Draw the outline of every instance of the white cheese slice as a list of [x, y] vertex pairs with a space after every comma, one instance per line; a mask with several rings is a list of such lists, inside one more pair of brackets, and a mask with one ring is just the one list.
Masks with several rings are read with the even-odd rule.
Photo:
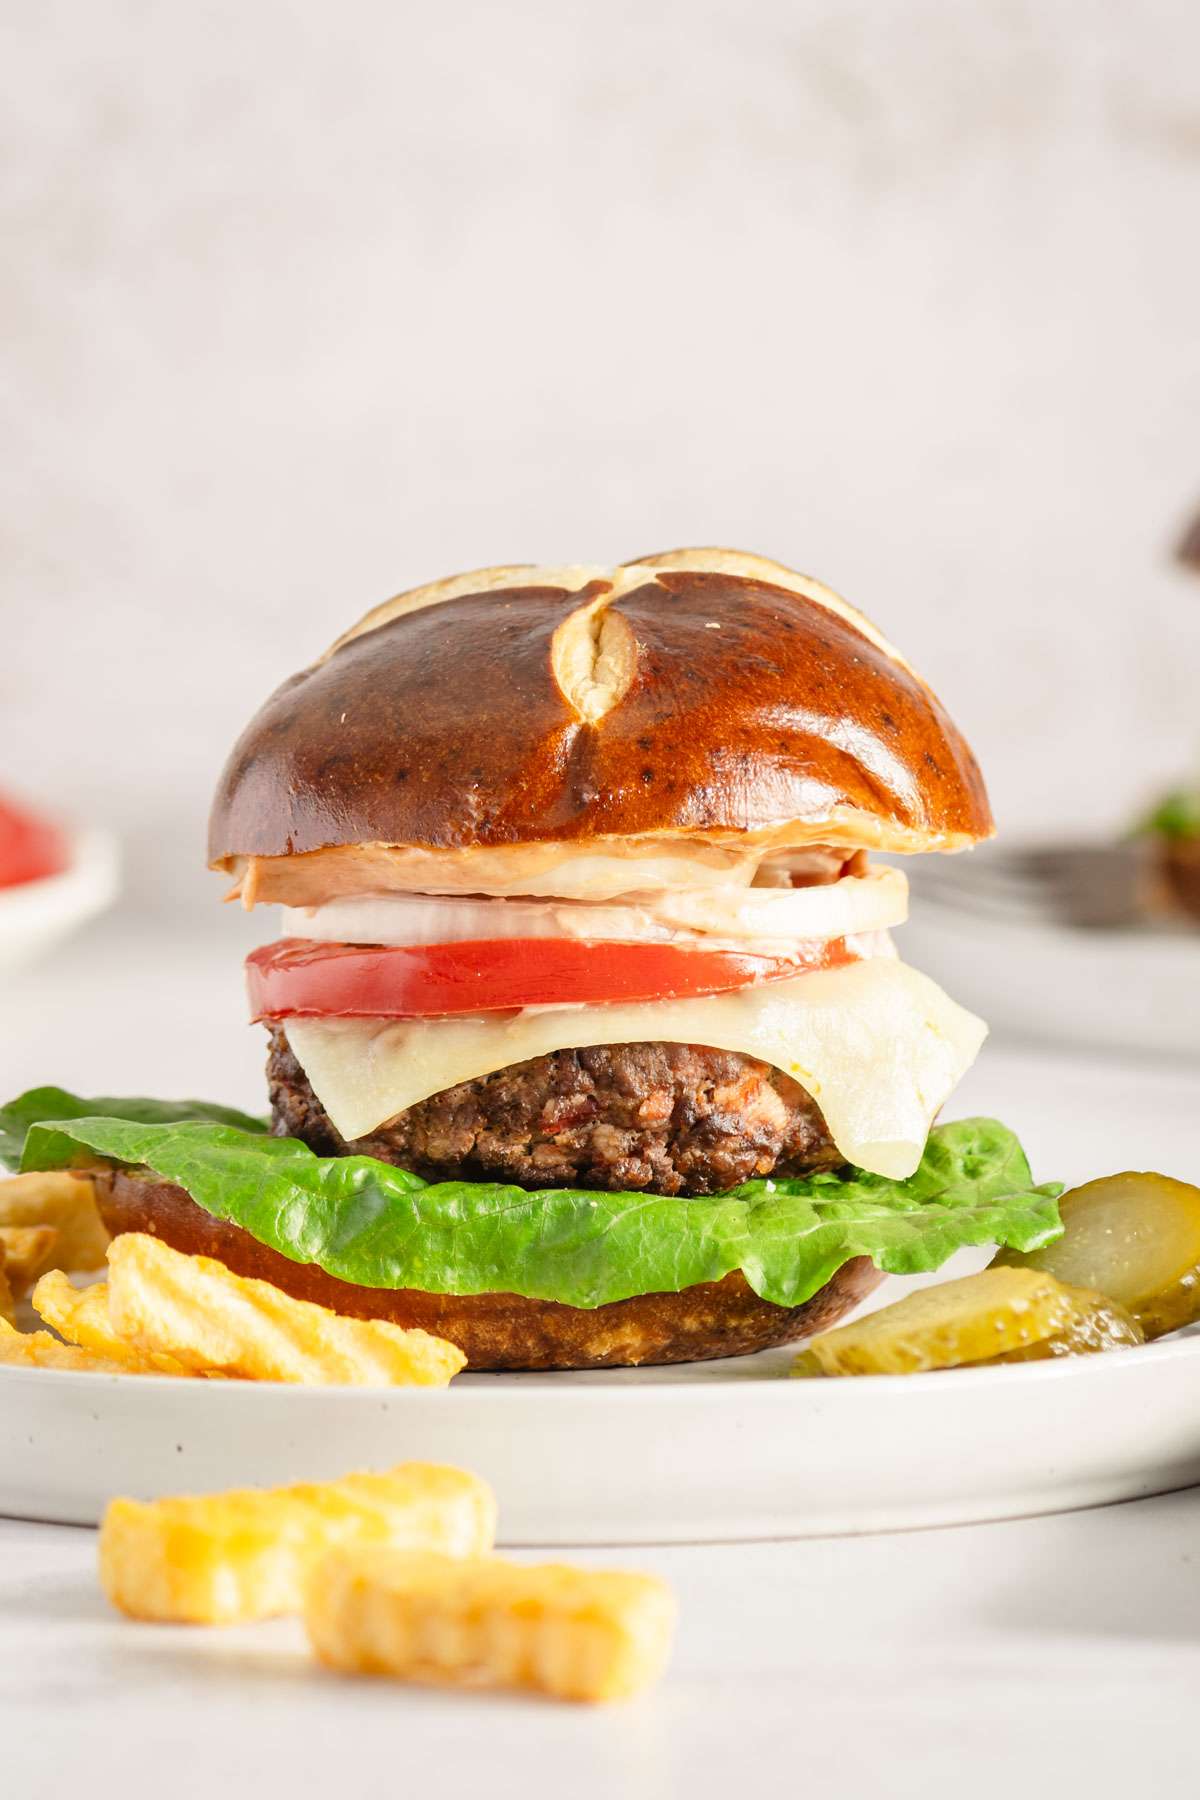
[[905, 1178], [917, 1168], [933, 1117], [976, 1056], [987, 1031], [983, 1023], [950, 1000], [934, 982], [897, 960], [879, 958], [714, 996], [622, 1004], [527, 1009], [515, 1014], [428, 1020], [287, 1019], [287, 1038], [328, 1116], [345, 1139], [359, 1139], [421, 1100], [459, 1083], [562, 1048], [637, 1041], [686, 1042], [755, 1055], [794, 1078], [819, 1103], [834, 1142], [849, 1162], [888, 1177]]

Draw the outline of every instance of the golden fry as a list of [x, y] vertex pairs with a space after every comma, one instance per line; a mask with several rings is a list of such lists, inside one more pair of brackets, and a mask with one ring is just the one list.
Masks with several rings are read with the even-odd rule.
[[96, 1206], [93, 1180], [88, 1175], [59, 1172], [30, 1172], [0, 1180], [0, 1227], [53, 1226], [60, 1234], [55, 1254], [58, 1265], [71, 1272], [88, 1272], [103, 1267], [109, 1238]]
[[7, 1272], [4, 1247], [0, 1243], [0, 1326], [15, 1326], [15, 1306], [14, 1297]]
[[357, 1473], [337, 1481], [140, 1503], [129, 1499], [115, 1499], [106, 1510], [99, 1546], [101, 1584], [114, 1605], [134, 1618], [211, 1624], [244, 1621], [301, 1610], [306, 1577], [319, 1559], [336, 1546], [436, 1550], [453, 1557], [482, 1555], [493, 1546], [496, 1508], [491, 1490], [475, 1476], [454, 1468], [411, 1463], [381, 1474]]
[[42, 1274], [50, 1267], [60, 1236], [58, 1228], [48, 1225], [33, 1226], [0, 1226], [0, 1248], [3, 1252], [7, 1277], [15, 1295], [23, 1296]]
[[193, 1373], [174, 1358], [161, 1353], [145, 1353], [119, 1336], [112, 1327], [109, 1315], [107, 1283], [97, 1283], [83, 1289], [75, 1288], [61, 1269], [44, 1274], [35, 1286], [31, 1303], [42, 1320], [70, 1344], [76, 1345], [123, 1365], [132, 1373], [162, 1373], [188, 1377]]
[[[64, 1344], [47, 1332], [20, 1333], [0, 1320], [0, 1364], [52, 1369], [126, 1375], [131, 1372], [129, 1362], [115, 1360], [77, 1346]], [[160, 1372], [148, 1366], [137, 1369], [138, 1373], [154, 1374]]]
[[524, 1566], [493, 1558], [465, 1562], [431, 1554], [354, 1550], [333, 1551], [315, 1570], [308, 1587], [305, 1622], [316, 1655], [332, 1668], [436, 1684], [530, 1688], [570, 1700], [597, 1701], [629, 1697], [660, 1675], [669, 1654], [676, 1609], [670, 1589], [659, 1579], [639, 1574], [586, 1570], [563, 1565]]
[[264, 1281], [240, 1277], [213, 1259], [179, 1253], [152, 1236], [133, 1232], [116, 1237], [109, 1249], [109, 1318], [118, 1335], [147, 1353], [167, 1353], [195, 1371], [298, 1383], [445, 1386], [466, 1361], [458, 1347], [418, 1329], [406, 1330], [384, 1321], [353, 1319], [308, 1302], [296, 1300]]

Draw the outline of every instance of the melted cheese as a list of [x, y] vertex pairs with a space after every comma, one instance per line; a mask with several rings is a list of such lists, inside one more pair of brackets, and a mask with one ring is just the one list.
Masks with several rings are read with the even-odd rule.
[[562, 1048], [641, 1041], [686, 1042], [750, 1054], [790, 1075], [818, 1101], [835, 1144], [850, 1163], [892, 1178], [905, 1178], [916, 1169], [935, 1114], [974, 1059], [987, 1032], [982, 1022], [952, 1002], [932, 981], [897, 960], [880, 958], [715, 996], [641, 1003], [527, 1009], [515, 1014], [428, 1020], [288, 1019], [288, 1040], [327, 1114], [345, 1139], [361, 1138], [419, 1101], [454, 1085]]

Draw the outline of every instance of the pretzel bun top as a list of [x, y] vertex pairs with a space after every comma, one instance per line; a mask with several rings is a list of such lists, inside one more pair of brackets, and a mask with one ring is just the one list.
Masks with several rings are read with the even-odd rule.
[[212, 810], [209, 855], [217, 867], [354, 846], [401, 846], [438, 854], [555, 845], [589, 850], [622, 841], [793, 846], [816, 843], [904, 852], [962, 849], [994, 829], [982, 778], [970, 750], [933, 693], [872, 625], [822, 584], [760, 557], [726, 550], [695, 549], [647, 557], [615, 568], [514, 566], [474, 572], [404, 594], [369, 612], [318, 661], [283, 684], [249, 722], [223, 770]]

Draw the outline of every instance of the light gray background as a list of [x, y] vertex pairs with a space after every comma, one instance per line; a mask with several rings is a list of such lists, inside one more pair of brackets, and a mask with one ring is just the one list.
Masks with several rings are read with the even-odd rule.
[[220, 890], [201, 868], [206, 798], [229, 741], [265, 692], [380, 597], [445, 572], [504, 560], [607, 560], [690, 542], [749, 546], [819, 574], [880, 620], [940, 689], [978, 748], [1009, 832], [1110, 827], [1197, 749], [1200, 582], [1170, 565], [1170, 546], [1200, 493], [1200, 10], [1192, 0], [905, 0], [901, 3], [615, 4], [211, 4], [6, 0], [0, 19], [3, 644], [0, 672], [0, 777], [123, 833], [135, 891], [161, 905], [205, 911]]

